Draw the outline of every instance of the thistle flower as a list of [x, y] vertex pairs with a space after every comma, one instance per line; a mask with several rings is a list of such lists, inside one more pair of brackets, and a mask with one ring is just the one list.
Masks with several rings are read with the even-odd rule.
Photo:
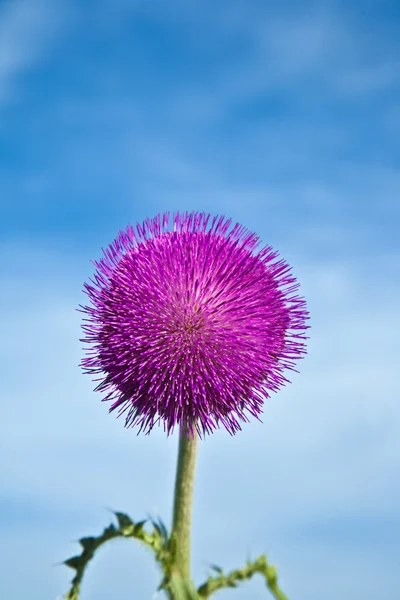
[[241, 429], [240, 422], [248, 421], [248, 414], [259, 418], [264, 400], [286, 382], [285, 370], [294, 370], [296, 360], [305, 354], [305, 336], [307, 313], [305, 301], [296, 294], [298, 286], [289, 266], [268, 246], [256, 251], [259, 243], [258, 237], [239, 224], [231, 226], [231, 220], [199, 213], [174, 214], [172, 231], [167, 213], [120, 232], [96, 266], [94, 278], [84, 286], [91, 305], [81, 307], [87, 317], [83, 326], [88, 355], [81, 362], [86, 373], [101, 375], [97, 390], [106, 395], [102, 399], [112, 401], [110, 411], [126, 412], [126, 426], [136, 426], [148, 433], [157, 422], [162, 422], [168, 435], [178, 423], [189, 432], [210, 433], [221, 424], [232, 434]]

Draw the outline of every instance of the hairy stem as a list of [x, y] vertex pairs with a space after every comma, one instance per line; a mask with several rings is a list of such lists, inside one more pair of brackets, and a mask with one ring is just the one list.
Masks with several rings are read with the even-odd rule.
[[175, 489], [173, 519], [171, 537], [174, 541], [175, 547], [174, 567], [185, 580], [189, 583], [191, 579], [190, 570], [190, 541], [192, 508], [196, 460], [197, 442], [198, 438], [196, 434], [187, 434], [185, 430], [181, 427], [178, 455]]

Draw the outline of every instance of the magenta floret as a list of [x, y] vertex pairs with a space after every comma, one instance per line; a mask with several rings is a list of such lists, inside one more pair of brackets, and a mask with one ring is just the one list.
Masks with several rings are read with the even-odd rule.
[[221, 424], [232, 434], [241, 428], [239, 422], [248, 421], [249, 414], [259, 418], [265, 398], [288, 381], [284, 375], [285, 369], [294, 370], [296, 360], [304, 355], [308, 313], [303, 299], [297, 295], [298, 285], [289, 266], [269, 246], [257, 251], [258, 237], [239, 224], [231, 226], [231, 220], [199, 213], [177, 214], [173, 217], [170, 231], [168, 213], [120, 232], [96, 266], [95, 278], [84, 286], [91, 304], [82, 308], [87, 317], [83, 326], [88, 353], [81, 363], [86, 373], [102, 375], [97, 389], [112, 403], [110, 410], [126, 413], [126, 426], [137, 426], [147, 433], [160, 421], [169, 434], [178, 423], [190, 432], [210, 433]]

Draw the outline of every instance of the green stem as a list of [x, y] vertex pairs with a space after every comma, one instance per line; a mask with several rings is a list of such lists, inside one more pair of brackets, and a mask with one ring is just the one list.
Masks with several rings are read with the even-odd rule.
[[264, 554], [254, 561], [249, 561], [245, 567], [241, 569], [237, 569], [226, 574], [222, 572], [217, 577], [209, 577], [207, 581], [197, 589], [199, 599], [206, 600], [210, 598], [212, 594], [222, 589], [236, 587], [239, 582], [250, 579], [257, 573], [264, 576], [266, 584], [268, 588], [276, 600], [288, 600], [287, 596], [281, 591], [278, 585], [278, 580], [276, 568], [268, 564], [266, 556]]
[[175, 489], [173, 519], [171, 537], [174, 541], [175, 547], [174, 567], [179, 573], [188, 583], [191, 581], [190, 568], [190, 539], [193, 495], [196, 461], [197, 439], [196, 433], [187, 437], [185, 430], [181, 427], [178, 455]]

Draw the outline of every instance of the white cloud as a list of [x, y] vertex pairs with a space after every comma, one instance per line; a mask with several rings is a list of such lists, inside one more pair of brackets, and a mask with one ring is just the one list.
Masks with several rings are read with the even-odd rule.
[[48, 50], [60, 34], [61, 29], [65, 26], [70, 13], [66, 4], [58, 1], [36, 0], [25, 1], [19, 0], [2, 2], [0, 9], [0, 108], [4, 103], [9, 102], [16, 93], [15, 81], [25, 70], [31, 68]]
[[[291, 11], [269, 8], [253, 11], [251, 5], [240, 4], [228, 12], [219, 10], [211, 23], [207, 20], [204, 27], [212, 33], [211, 39], [217, 39], [226, 47], [232, 47], [232, 60], [226, 58], [223, 63], [218, 63], [218, 53], [215, 62], [205, 77], [174, 90], [170, 110], [189, 120], [205, 123], [208, 127], [213, 121], [219, 121], [248, 102], [261, 97], [267, 103], [270, 95], [273, 101], [275, 92], [295, 94], [295, 105], [304, 108], [341, 102], [360, 101], [360, 97], [392, 90], [399, 82], [398, 41], [370, 24], [371, 30], [367, 35], [358, 21], [351, 18], [347, 11], [325, 2], [316, 8], [310, 6]], [[181, 19], [189, 27], [200, 48], [204, 37], [204, 29], [198, 26], [198, 20], [185, 13], [181, 14], [172, 13], [175, 21]], [[235, 46], [244, 48], [239, 58], [234, 53]]]

